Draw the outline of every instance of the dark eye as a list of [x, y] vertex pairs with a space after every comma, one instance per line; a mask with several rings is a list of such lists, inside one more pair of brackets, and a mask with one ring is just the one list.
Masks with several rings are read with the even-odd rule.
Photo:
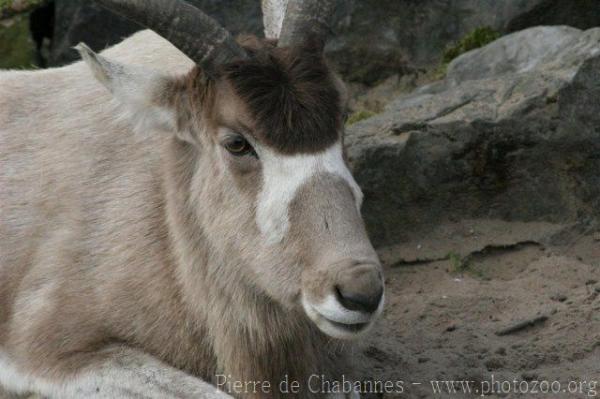
[[247, 140], [240, 136], [235, 136], [227, 138], [224, 142], [223, 145], [227, 151], [236, 156], [242, 156], [254, 152], [252, 147]]

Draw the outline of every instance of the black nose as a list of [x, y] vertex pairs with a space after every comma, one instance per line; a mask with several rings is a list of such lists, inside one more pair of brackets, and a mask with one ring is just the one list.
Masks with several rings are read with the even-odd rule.
[[349, 273], [343, 281], [338, 282], [335, 288], [337, 299], [346, 309], [356, 311], [361, 311], [369, 313], [375, 312], [379, 306], [383, 295], [383, 286], [380, 274], [375, 268], [369, 267], [368, 268], [356, 269], [356, 273]]

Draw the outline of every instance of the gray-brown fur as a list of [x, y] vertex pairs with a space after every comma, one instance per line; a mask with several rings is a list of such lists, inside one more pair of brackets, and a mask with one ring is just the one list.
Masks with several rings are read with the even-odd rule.
[[[153, 88], [148, 98], [158, 107], [170, 106], [178, 110], [175, 134], [162, 131], [132, 131], [131, 122], [122, 118], [122, 106], [91, 75], [87, 66], [80, 62], [64, 68], [33, 72], [9, 72], [0, 74], [0, 350], [10, 356], [20, 368], [47, 380], [65, 381], [112, 358], [106, 347], [135, 348], [174, 368], [214, 383], [215, 373], [230, 374], [233, 379], [280, 381], [286, 373], [290, 378], [305, 381], [308, 375], [323, 373], [333, 378], [352, 375], [345, 361], [351, 352], [346, 343], [328, 338], [307, 318], [298, 303], [302, 291], [311, 289], [316, 297], [324, 280], [307, 278], [319, 256], [321, 268], [343, 255], [358, 258], [377, 265], [358, 213], [346, 188], [331, 188], [331, 197], [319, 197], [321, 190], [305, 189], [291, 208], [292, 230], [282, 243], [267, 247], [257, 231], [254, 216], [255, 196], [260, 183], [260, 166], [245, 169], [225, 164], [218, 158], [215, 125], [223, 123], [252, 125], [253, 117], [228, 81], [214, 81], [204, 88], [201, 74], [182, 53], [153, 33], [145, 30], [104, 53], [123, 63], [160, 69], [166, 76], [178, 75]], [[304, 200], [323, 201], [323, 214], [337, 229], [323, 228], [320, 216], [311, 221]], [[332, 281], [351, 269], [318, 270], [318, 274]], [[194, 112], [194, 107], [211, 101], [211, 113]], [[338, 213], [329, 200], [339, 196]], [[226, 173], [225, 167], [235, 168], [236, 173]]]

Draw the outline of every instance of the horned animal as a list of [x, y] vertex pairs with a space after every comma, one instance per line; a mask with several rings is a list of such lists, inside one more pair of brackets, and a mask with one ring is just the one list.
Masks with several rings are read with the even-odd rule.
[[[65, 67], [34, 71], [5, 71], [0, 74], [0, 387], [13, 394], [36, 393], [48, 398], [106, 398], [291, 397], [320, 397], [326, 395], [310, 383], [313, 376], [329, 381], [352, 378], [352, 340], [368, 330], [382, 310], [384, 285], [381, 265], [368, 238], [360, 212], [362, 193], [346, 165], [343, 147], [345, 88], [324, 59], [323, 48], [335, 0], [264, 0], [265, 38], [245, 36], [235, 39], [213, 19], [183, 0], [98, 0], [101, 5], [149, 27], [98, 55], [82, 43], [77, 48], [84, 60]], [[282, 381], [299, 381], [298, 389], [282, 392], [277, 386]], [[247, 382], [265, 381], [271, 388], [248, 389]], [[354, 392], [333, 392], [340, 397], [357, 397]]]

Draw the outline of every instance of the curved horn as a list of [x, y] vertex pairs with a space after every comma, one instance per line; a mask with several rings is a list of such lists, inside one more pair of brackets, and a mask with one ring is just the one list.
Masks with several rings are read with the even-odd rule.
[[335, 0], [289, 0], [287, 5], [279, 39], [278, 46], [285, 47], [304, 43], [309, 39], [318, 40], [323, 47], [330, 29], [331, 18], [335, 8]]
[[263, 16], [264, 34], [267, 39], [278, 39], [280, 35], [281, 29], [287, 6], [288, 0], [262, 0], [261, 5]]
[[199, 65], [209, 70], [215, 66], [234, 60], [247, 57], [246, 53], [234, 40], [230, 34], [213, 19], [197, 8], [182, 0], [95, 0], [102, 6], [156, 32], [174, 45]]

